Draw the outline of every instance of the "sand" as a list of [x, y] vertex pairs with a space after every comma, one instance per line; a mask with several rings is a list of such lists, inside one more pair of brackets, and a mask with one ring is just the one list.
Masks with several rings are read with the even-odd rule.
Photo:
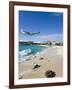
[[[48, 70], [51, 70], [55, 72], [56, 74], [55, 78], [56, 77], [62, 77], [63, 75], [63, 46], [53, 46], [51, 47], [47, 47], [49, 48], [45, 50], [39, 54], [34, 55], [31, 60], [23, 61], [24, 62], [19, 62], [19, 79], [31, 79], [34, 78], [32, 79], [37, 78], [48, 78], [45, 76], [45, 72]], [[41, 66], [35, 69], [33, 69], [36, 64], [40, 65]]]

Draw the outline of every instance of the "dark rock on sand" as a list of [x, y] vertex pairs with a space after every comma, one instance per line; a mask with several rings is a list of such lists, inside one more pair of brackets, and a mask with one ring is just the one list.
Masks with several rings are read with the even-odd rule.
[[22, 79], [23, 77], [24, 76], [19, 76], [19, 79]]
[[56, 76], [56, 73], [54, 71], [50, 70], [49, 70], [45, 72], [45, 76], [48, 78], [51, 78]]
[[40, 67], [41, 66], [37, 64], [32, 68], [35, 69]]
[[38, 56], [33, 56], [36, 58]]
[[41, 57], [40, 60], [41, 60], [45, 59]]

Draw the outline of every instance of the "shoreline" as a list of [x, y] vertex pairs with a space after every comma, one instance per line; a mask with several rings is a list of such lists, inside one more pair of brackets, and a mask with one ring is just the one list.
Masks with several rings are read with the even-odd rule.
[[[46, 48], [39, 52], [37, 52], [34, 54], [30, 54], [30, 56], [33, 55], [31, 56], [35, 56], [39, 54], [39, 55], [43, 53], [47, 50], [51, 48], [56, 48], [61, 47], [63, 46], [59, 46], [51, 45], [53, 46], [43, 45], [38, 45], [36, 46], [41, 46], [46, 47]], [[19, 63], [26, 61], [28, 60], [23, 60], [25, 61], [21, 60], [23, 61], [19, 61]], [[29, 56], [28, 54], [27, 56]]]
[[[33, 59], [21, 62], [19, 62], [19, 79], [21, 76], [21, 79], [25, 79], [36, 78], [46, 78], [45, 73], [47, 70], [51, 70], [55, 71], [56, 75], [56, 77], [62, 77], [63, 73], [62, 69], [63, 71], [63, 53], [62, 55], [63, 51], [63, 46], [57, 46], [59, 47], [55, 46], [50, 46], [52, 47], [48, 47], [45, 51], [42, 51], [41, 53], [34, 55], [35, 56], [31, 58]], [[33, 67], [37, 64], [41, 66], [40, 67], [35, 69], [34, 71]]]

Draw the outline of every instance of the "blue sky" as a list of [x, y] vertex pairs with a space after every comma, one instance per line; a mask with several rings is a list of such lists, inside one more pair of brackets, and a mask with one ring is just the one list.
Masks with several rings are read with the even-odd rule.
[[[52, 40], [50, 41], [62, 41], [63, 37], [63, 13], [53, 12], [44, 12], [30, 11], [19, 11], [19, 40], [26, 41], [24, 40], [29, 41], [31, 41], [40, 42]], [[31, 36], [25, 35], [21, 33], [22, 28], [24, 31], [33, 32], [40, 32], [40, 34]]]

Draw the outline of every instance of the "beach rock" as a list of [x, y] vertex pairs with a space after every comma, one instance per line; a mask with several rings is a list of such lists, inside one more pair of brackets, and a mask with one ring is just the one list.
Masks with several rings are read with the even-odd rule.
[[50, 70], [49, 70], [45, 72], [45, 76], [48, 78], [51, 78], [56, 76], [56, 73], [54, 71]]
[[37, 64], [32, 68], [35, 69], [40, 67], [41, 66]]
[[40, 60], [45, 59], [41, 57]]
[[24, 76], [20, 76], [19, 74], [19, 79], [22, 79], [23, 77]]
[[33, 56], [36, 58], [38, 56]]

